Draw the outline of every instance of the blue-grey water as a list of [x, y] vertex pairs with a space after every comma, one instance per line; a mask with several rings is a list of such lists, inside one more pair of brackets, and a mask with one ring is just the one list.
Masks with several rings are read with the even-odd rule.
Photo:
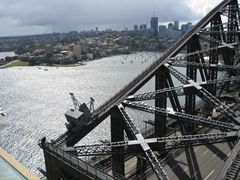
[[[64, 113], [69, 109], [73, 107], [69, 92], [74, 92], [77, 98], [82, 102], [89, 102], [89, 97], [94, 97], [96, 107], [100, 105], [113, 95], [154, 61], [162, 55], [159, 53], [140, 53], [110, 57], [88, 62], [86, 66], [70, 67], [15, 67], [0, 70], [0, 109], [8, 115], [4, 117], [0, 117], [0, 146], [9, 152], [18, 160], [29, 168], [38, 175], [37, 167], [44, 167], [44, 161], [42, 152], [37, 144], [38, 140], [44, 136], [49, 140], [57, 136], [66, 131]], [[106, 120], [96, 128], [80, 142], [86, 144], [95, 142], [99, 142], [100, 139], [109, 139], [109, 121]], [[153, 81], [150, 81], [141, 91], [150, 90], [154, 90]], [[138, 122], [143, 117], [135, 117]], [[143, 126], [140, 122], [138, 125], [141, 127]]]
[[9, 51], [11, 52], [0, 52], [0, 59], [5, 58], [7, 56], [12, 57], [16, 55], [14, 51]]

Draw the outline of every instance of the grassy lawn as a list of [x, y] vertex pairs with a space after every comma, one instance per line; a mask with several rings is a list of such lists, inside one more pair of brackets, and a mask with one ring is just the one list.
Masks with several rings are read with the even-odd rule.
[[7, 68], [11, 67], [20, 66], [29, 66], [29, 63], [27, 62], [23, 62], [18, 60], [16, 61], [15, 61], [11, 63], [6, 65]]
[[[45, 64], [33, 65], [36, 66], [40, 66], [55, 67], [75, 67], [80, 65], [78, 64], [49, 64], [43, 63]], [[7, 68], [19, 66], [31, 66], [28, 62], [24, 62], [17, 60], [13, 62], [6, 65], [5, 67]]]
[[77, 64], [42, 64], [39, 66], [43, 66], [56, 67], [75, 67], [80, 65]]

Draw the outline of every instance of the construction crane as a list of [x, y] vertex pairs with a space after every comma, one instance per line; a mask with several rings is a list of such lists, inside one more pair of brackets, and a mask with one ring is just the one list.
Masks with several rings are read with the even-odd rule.
[[[90, 120], [91, 114], [94, 110], [94, 101], [95, 101], [91, 96], [90, 100], [91, 101], [86, 104], [87, 103], [80, 103], [80, 102], [74, 95], [74, 93], [70, 93], [74, 107], [74, 109], [72, 109], [66, 112], [65, 115], [68, 122], [68, 123], [65, 124], [68, 130], [72, 132], [76, 132], [84, 127], [88, 124]], [[89, 107], [86, 105], [89, 104]]]
[[80, 110], [81, 103], [79, 101], [74, 95], [74, 93], [69, 93], [71, 97], [75, 110]]
[[[79, 100], [75, 97], [74, 93], [70, 93], [71, 98], [74, 106], [75, 110], [77, 110], [81, 111], [81, 104]], [[89, 109], [92, 113], [94, 110], [94, 103], [95, 101], [93, 97], [90, 97], [90, 101], [86, 104], [88, 105], [89, 103]]]

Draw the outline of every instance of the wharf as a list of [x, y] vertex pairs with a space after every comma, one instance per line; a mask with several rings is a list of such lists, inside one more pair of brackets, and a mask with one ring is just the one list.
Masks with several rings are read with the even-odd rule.
[[38, 180], [40, 179], [31, 172], [24, 166], [21, 164], [9, 154], [1, 148], [0, 149], [0, 179], [9, 180], [28, 180], [26, 179], [33, 180]]

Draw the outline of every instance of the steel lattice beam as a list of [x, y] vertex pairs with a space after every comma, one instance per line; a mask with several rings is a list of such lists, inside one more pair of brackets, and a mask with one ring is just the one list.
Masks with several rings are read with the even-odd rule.
[[222, 2], [211, 11], [201, 20], [175, 44], [160, 58], [156, 61], [148, 68], [146, 69], [138, 76], [113, 97], [93, 112], [93, 116], [91, 118], [91, 122], [79, 133], [71, 134], [63, 140], [68, 146], [71, 146], [75, 144], [91, 131], [91, 130], [97, 126], [111, 113], [111, 109], [115, 106], [121, 103], [125, 98], [131, 94], [133, 94], [139, 90], [142, 86], [154, 76], [156, 71], [165, 63], [169, 61], [172, 57], [176, 56], [187, 44], [191, 38], [199, 32], [210, 22], [212, 18], [214, 18], [215, 14], [219, 12], [233, 0], [226, 0]]
[[168, 64], [164, 65], [169, 69], [170, 73], [175, 76], [178, 80], [184, 84], [192, 84], [195, 88], [198, 96], [200, 97], [210, 105], [214, 107], [218, 110], [222, 112], [227, 118], [237, 124], [240, 124], [239, 120], [237, 119], [237, 115], [227, 106], [220, 101], [214, 96], [210, 93], [204, 88], [192, 80], [175, 69]]
[[[206, 67], [203, 62], [192, 62], [191, 58], [201, 58], [204, 62], [203, 53], [208, 52], [210, 57], [210, 64], [217, 64], [218, 54], [222, 53], [226, 65], [233, 65], [234, 58], [234, 53], [238, 50], [237, 46], [240, 42], [236, 42], [236, 34], [240, 40], [239, 29], [239, 8], [235, 0], [225, 0], [208, 14], [160, 58], [138, 76], [114, 96], [95, 111], [92, 115], [88, 124], [77, 133], [68, 132], [59, 137], [53, 144], [60, 147], [64, 143], [71, 147], [75, 144], [110, 115], [112, 115], [112, 110], [118, 106], [126, 126], [126, 128], [130, 133], [134, 140], [84, 146], [75, 148], [79, 155], [96, 155], [120, 153], [144, 153], [156, 174], [159, 179], [168, 179], [152, 150], [158, 150], [161, 144], [166, 144], [166, 149], [178, 148], [236, 140], [239, 135], [239, 122], [235, 113], [216, 98], [211, 90], [207, 91], [208, 86], [219, 82], [217, 79], [217, 73], [221, 67], [216, 67], [212, 66]], [[208, 134], [182, 136], [178, 137], [164, 137], [149, 139], [144, 139], [142, 135], [137, 129], [129, 116], [121, 105], [126, 98], [130, 100], [137, 100], [153, 99], [160, 95], [165, 94], [170, 97], [170, 101], [177, 101], [177, 95], [190, 95], [191, 92], [185, 92], [190, 89], [200, 97], [218, 110], [219, 110], [230, 120], [236, 124], [234, 124], [211, 120], [195, 116], [180, 112], [177, 112], [176, 108], [170, 112], [163, 108], [155, 107], [138, 107], [138, 109], [156, 113], [189, 122], [196, 122], [201, 125], [219, 129], [235, 130], [232, 132], [228, 132]], [[135, 93], [154, 76], [163, 65], [168, 62], [182, 50], [187, 46], [189, 47], [191, 40], [196, 36], [204, 41], [209, 42], [210, 46], [209, 50], [201, 50], [201, 48], [194, 47], [189, 50], [186, 56], [189, 61], [187, 65], [195, 73], [187, 73], [188, 77], [180, 73], [168, 65], [166, 66], [171, 73], [184, 84], [182, 87], [172, 87], [166, 88], [142, 95], [136, 95], [131, 99], [126, 97]], [[211, 78], [212, 79], [204, 84], [196, 83], [196, 67], [200, 67], [204, 69], [205, 77], [202, 76], [203, 72], [201, 68], [201, 75], [204, 80]], [[220, 14], [228, 14], [228, 21], [224, 28]], [[232, 71], [233, 68], [240, 70], [235, 67], [225, 67], [221, 69]], [[203, 29], [210, 23], [211, 27], [206, 31]], [[197, 65], [195, 64], [190, 67], [190, 63], [200, 63]], [[225, 77], [224, 82], [229, 78]], [[208, 67], [211, 71], [206, 71]], [[180, 106], [178, 111], [182, 111]], [[235, 151], [240, 151], [239, 148]]]
[[147, 159], [156, 175], [159, 180], [167, 180], [169, 179], [157, 158], [154, 154], [150, 147], [149, 146], [145, 141], [143, 136], [142, 135], [137, 129], [130, 117], [127, 113], [122, 105], [121, 104], [118, 106], [124, 120], [127, 125], [127, 126], [132, 133], [132, 134], [136, 140], [141, 141], [140, 145]]
[[164, 143], [166, 144], [166, 149], [171, 150], [169, 149], [182, 148], [194, 146], [205, 145], [209, 144], [216, 143], [231, 141], [235, 141], [238, 137], [236, 130], [231, 132], [222, 132], [218, 133], [202, 134], [193, 135], [175, 136], [163, 137], [146, 139], [140, 140], [142, 139], [126, 141], [121, 142], [103, 143], [81, 146], [77, 146], [73, 148], [77, 151], [77, 156], [87, 156], [102, 155], [106, 155], [116, 153], [123, 153], [123, 151], [113, 151], [114, 147], [123, 147], [125, 153], [137, 154], [141, 154], [144, 153], [141, 147], [141, 144], [145, 142], [154, 150], [158, 149], [159, 144]]
[[171, 63], [172, 66], [181, 67], [186, 67], [187, 65], [192, 66], [199, 68], [208, 68], [208, 69], [212, 67], [214, 67], [218, 69], [218, 71], [240, 71], [240, 66], [228, 65], [211, 64], [203, 63], [189, 62], [183, 61], [176, 61]]
[[222, 122], [223, 121], [214, 120], [198, 116], [188, 114], [180, 112], [176, 112], [172, 110], [165, 110], [165, 109], [147, 105], [148, 104], [137, 102], [131, 102], [125, 101], [124, 104], [124, 106], [139, 110], [150, 113], [154, 114], [158, 113], [159, 114], [164, 115], [168, 117], [182, 121], [194, 123], [205, 126], [217, 129], [227, 130], [225, 129], [232, 130], [239, 130], [239, 126], [233, 124]]
[[[174, 87], [171, 87], [158, 90], [145, 93], [141, 94], [132, 95], [126, 98], [128, 99], [125, 100], [133, 101], [137, 101], [150, 100], [155, 99], [156, 94], [167, 94], [168, 98], [170, 95], [171, 97], [170, 92], [176, 92], [177, 97], [178, 96], [182, 96], [185, 95], [185, 91], [186, 89], [190, 89], [194, 88], [193, 85], [189, 84], [186, 84], [186, 85]], [[198, 83], [201, 86], [205, 87], [209, 85], [210, 84], [216, 83], [218, 86], [219, 88], [221, 85], [223, 80], [222, 79], [220, 80], [216, 80], [206, 81]], [[240, 82], [240, 77], [238, 76], [233, 78], [229, 78], [223, 79], [227, 82]]]

